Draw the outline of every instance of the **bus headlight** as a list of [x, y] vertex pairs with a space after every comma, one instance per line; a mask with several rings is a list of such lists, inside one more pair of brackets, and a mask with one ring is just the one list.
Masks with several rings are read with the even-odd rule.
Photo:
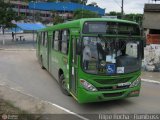
[[141, 80], [141, 78], [139, 76], [130, 86], [130, 87], [134, 87], [140, 84]]
[[94, 92], [94, 91], [98, 91], [94, 86], [85, 80], [81, 79], [80, 78], [80, 82], [82, 85], [86, 90]]

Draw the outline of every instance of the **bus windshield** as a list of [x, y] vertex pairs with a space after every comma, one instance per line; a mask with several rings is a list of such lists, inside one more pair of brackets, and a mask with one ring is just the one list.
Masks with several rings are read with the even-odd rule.
[[82, 44], [82, 50], [83, 48], [81, 60], [83, 71], [93, 74], [102, 74], [106, 75], [121, 74], [127, 73], [134, 72], [140, 69], [141, 65], [141, 55], [139, 54], [140, 52], [140, 46], [141, 42], [137, 40], [131, 40], [128, 38], [117, 38], [99, 37], [83, 37]]

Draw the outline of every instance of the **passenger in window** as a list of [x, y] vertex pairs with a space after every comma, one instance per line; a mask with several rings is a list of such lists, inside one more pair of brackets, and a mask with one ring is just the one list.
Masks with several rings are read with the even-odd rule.
[[84, 40], [84, 44], [83, 55], [83, 65], [85, 70], [88, 70], [89, 62], [91, 59], [91, 49], [90, 48], [87, 40]]
[[118, 50], [117, 53], [117, 57], [122, 55], [122, 54], [121, 50]]
[[[102, 46], [101, 43], [97, 42], [97, 47], [98, 55], [98, 59], [103, 59], [104, 54], [105, 56], [105, 51], [104, 51]], [[100, 58], [100, 56], [101, 56], [101, 57]]]
[[62, 52], [66, 54], [67, 54], [67, 43], [66, 42], [62, 42]]

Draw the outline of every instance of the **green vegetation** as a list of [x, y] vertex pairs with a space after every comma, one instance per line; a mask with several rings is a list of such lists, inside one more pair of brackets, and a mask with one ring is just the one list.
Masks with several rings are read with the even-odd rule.
[[60, 15], [59, 17], [58, 15], [54, 17], [53, 20], [53, 24], [63, 23], [64, 21], [64, 20]]
[[[130, 14], [125, 14], [123, 19], [136, 22], [140, 24], [138, 25], [142, 25], [143, 14], [136, 14], [132, 13]], [[114, 16], [118, 16], [116, 17], [120, 19], [121, 17], [121, 13], [119, 12], [112, 11], [108, 14], [106, 15]]]
[[10, 22], [13, 20], [17, 21], [21, 19], [21, 17], [18, 17], [15, 12], [11, 9], [11, 7], [9, 3], [4, 3], [4, 1], [2, 0], [0, 0], [0, 26], [2, 26], [4, 31], [5, 28], [9, 28], [15, 26]]
[[[82, 10], [81, 9], [74, 11], [73, 16], [74, 21], [75, 19], [86, 18], [99, 18], [100, 17], [97, 13], [86, 10]], [[66, 19], [67, 21], [67, 19], [58, 15], [53, 11], [54, 15], [53, 13], [53, 22], [54, 24], [63, 23]]]
[[138, 25], [142, 25], [143, 15], [144, 14], [136, 14], [130, 13], [132, 14], [126, 14], [124, 18], [126, 20], [134, 21], [138, 23], [140, 24]]
[[97, 13], [86, 10], [82, 10], [81, 9], [74, 11], [74, 13], [73, 19], [87, 18], [99, 18], [100, 17]]

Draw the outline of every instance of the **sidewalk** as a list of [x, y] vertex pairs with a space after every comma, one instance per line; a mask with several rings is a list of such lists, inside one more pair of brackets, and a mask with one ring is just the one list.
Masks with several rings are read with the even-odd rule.
[[[34, 118], [38, 116], [40, 119], [38, 120], [66, 120], [66, 118], [70, 120], [82, 120], [81, 116], [80, 118], [76, 113], [76, 115], [73, 113], [55, 104], [45, 101], [39, 99], [35, 97], [24, 93], [13, 88], [10, 88], [7, 86], [0, 84], [0, 98], [5, 101], [9, 102], [11, 104], [16, 108], [20, 109], [22, 111], [26, 112], [24, 116], [26, 118], [27, 116], [27, 118], [31, 116]], [[16, 114], [12, 113], [7, 114], [7, 113], [2, 114], [6, 116], [16, 115], [17, 117], [21, 116], [24, 117], [20, 114]], [[31, 119], [26, 119], [29, 120]], [[33, 119], [36, 120], [38, 119]]]

